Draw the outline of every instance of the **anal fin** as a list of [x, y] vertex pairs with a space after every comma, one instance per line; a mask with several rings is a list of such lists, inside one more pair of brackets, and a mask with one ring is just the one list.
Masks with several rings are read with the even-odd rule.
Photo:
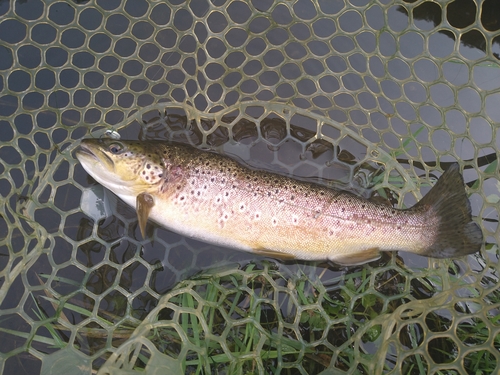
[[136, 211], [138, 218], [138, 222], [142, 237], [145, 239], [146, 237], [145, 229], [151, 210], [154, 205], [154, 200], [153, 196], [147, 193], [140, 193], [136, 198]]
[[351, 266], [358, 265], [370, 262], [379, 259], [381, 255], [378, 247], [374, 247], [363, 251], [349, 254], [342, 254], [329, 256], [328, 259], [332, 262], [344, 266]]

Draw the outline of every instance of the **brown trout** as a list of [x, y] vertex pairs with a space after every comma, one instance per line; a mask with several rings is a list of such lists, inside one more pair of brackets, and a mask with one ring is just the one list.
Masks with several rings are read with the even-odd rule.
[[327, 260], [344, 265], [362, 264], [379, 258], [380, 252], [400, 250], [437, 258], [457, 257], [480, 251], [483, 239], [481, 229], [471, 218], [471, 211], [458, 165], [453, 163], [426, 196], [411, 208], [402, 210], [375, 203], [346, 192], [268, 172], [250, 169], [227, 157], [211, 152], [203, 151], [187, 145], [157, 141], [120, 141], [109, 139], [84, 139], [76, 155], [84, 169], [98, 182], [136, 209], [141, 232], [144, 238], [146, 223], [149, 217], [162, 226], [186, 236], [211, 243], [280, 258], [296, 258], [306, 260]]

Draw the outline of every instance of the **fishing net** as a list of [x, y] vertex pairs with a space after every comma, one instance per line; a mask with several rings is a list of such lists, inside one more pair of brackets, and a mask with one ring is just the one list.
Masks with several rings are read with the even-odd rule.
[[[327, 0], [254, 1], [194, 0], [189, 1], [119, 0], [74, 1], [0, 0], [0, 347], [0, 367], [3, 374], [165, 374], [497, 374], [500, 370], [500, 299], [498, 272], [498, 206], [500, 190], [497, 154], [500, 144], [500, 19], [496, 0], [419, 1]], [[217, 247], [177, 235], [149, 222], [146, 239], [141, 239], [134, 211], [89, 178], [74, 158], [74, 151], [83, 137], [121, 137], [125, 139], [172, 139], [232, 155], [246, 164], [353, 191], [397, 207], [410, 207], [424, 194], [452, 161], [460, 163], [475, 217], [486, 238], [480, 253], [456, 260], [433, 260], [401, 253], [388, 254], [367, 265], [346, 268], [308, 262], [282, 262]]]

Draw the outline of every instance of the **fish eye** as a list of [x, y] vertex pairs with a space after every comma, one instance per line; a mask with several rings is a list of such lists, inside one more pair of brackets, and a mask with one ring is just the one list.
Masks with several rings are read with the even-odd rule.
[[108, 148], [111, 153], [114, 154], [118, 154], [122, 152], [124, 148], [122, 144], [114, 142], [115, 143], [111, 143]]

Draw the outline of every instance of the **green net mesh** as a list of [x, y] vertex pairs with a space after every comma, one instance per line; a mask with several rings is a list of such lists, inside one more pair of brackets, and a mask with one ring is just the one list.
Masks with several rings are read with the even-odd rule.
[[[253, 1], [197, 0], [110, 0], [74, 1], [0, 0], [0, 353], [0, 367], [3, 374], [146, 374], [497, 374], [500, 370], [500, 299], [498, 272], [498, 206], [500, 191], [497, 151], [500, 147], [500, 11], [497, 0], [420, 1], [328, 0]], [[231, 154], [250, 165], [353, 190], [359, 194], [401, 207], [413, 205], [451, 162], [458, 161], [463, 172], [475, 217], [486, 237], [481, 253], [457, 260], [432, 260], [406, 254], [388, 254], [368, 265], [345, 268], [307, 262], [277, 262], [187, 239], [150, 223], [146, 241], [140, 236], [135, 212], [89, 178], [72, 155], [82, 137], [111, 136], [136, 139], [173, 139]]]

